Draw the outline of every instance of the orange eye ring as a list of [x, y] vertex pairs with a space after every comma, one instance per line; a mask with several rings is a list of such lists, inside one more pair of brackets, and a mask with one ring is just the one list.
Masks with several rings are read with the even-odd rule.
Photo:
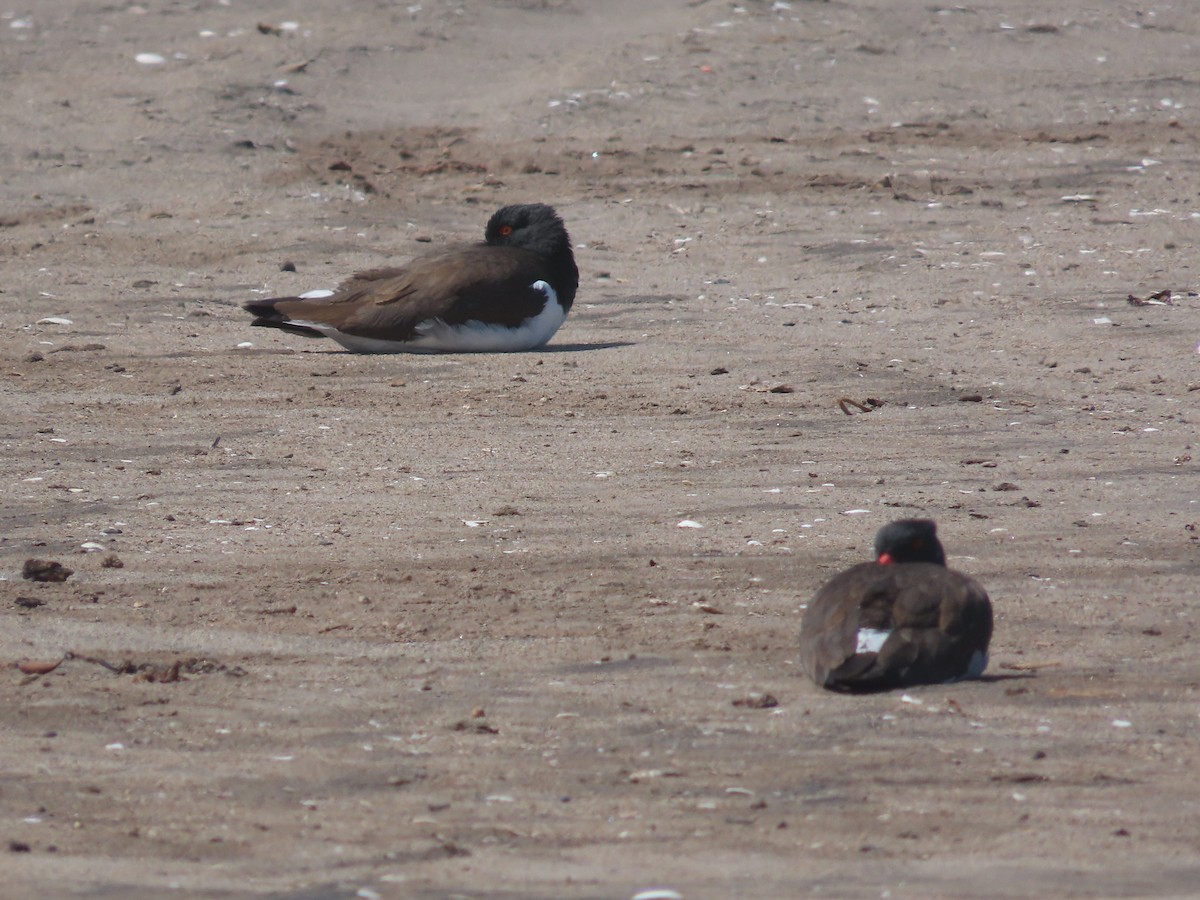
[[498, 231], [501, 236], [508, 236], [512, 234], [513, 230], [512, 226], [506, 224], [499, 227]]

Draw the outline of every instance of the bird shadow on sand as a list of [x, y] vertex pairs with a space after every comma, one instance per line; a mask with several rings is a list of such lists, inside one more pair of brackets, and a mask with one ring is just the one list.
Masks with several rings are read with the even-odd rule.
[[504, 356], [537, 355], [563, 353], [574, 353], [635, 346], [635, 342], [625, 341], [555, 344], [532, 350], [516, 351], [497, 351], [493, 353], [453, 352], [420, 353], [362, 354], [335, 347], [322, 348], [318, 351], [300, 350], [304, 353], [317, 352], [351, 356], [356, 355], [402, 356], [432, 358], [466, 358], [491, 355]]
[[627, 341], [610, 341], [610, 342], [576, 343], [557, 344], [546, 346], [538, 350], [528, 352], [543, 353], [568, 353], [610, 349], [635, 346], [635, 342]]
[[1023, 681], [1037, 678], [1037, 673], [1034, 671], [1012, 671], [1014, 672], [992, 673], [988, 673], [978, 676], [977, 680], [984, 683], [995, 683], [1009, 681]]

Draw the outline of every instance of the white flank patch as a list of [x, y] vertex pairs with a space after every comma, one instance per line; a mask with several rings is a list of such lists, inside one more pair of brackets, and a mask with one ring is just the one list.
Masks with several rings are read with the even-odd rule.
[[967, 670], [960, 675], [949, 678], [944, 683], [948, 684], [970, 679], [979, 678], [986, 669], [989, 662], [988, 654], [977, 650], [973, 654], [968, 664]]
[[542, 346], [555, 334], [566, 318], [566, 312], [558, 301], [556, 293], [547, 282], [539, 280], [530, 286], [544, 294], [546, 300], [540, 313], [516, 328], [473, 321], [450, 327], [436, 318], [417, 327], [420, 336], [405, 347], [413, 352], [501, 352], [527, 350]]
[[987, 668], [989, 661], [987, 653], [979, 651], [975, 651], [968, 666], [965, 678], [977, 678], [981, 676]]
[[443, 353], [466, 352], [511, 352], [535, 349], [542, 346], [554, 335], [565, 320], [567, 313], [558, 301], [556, 293], [547, 282], [539, 280], [530, 287], [545, 294], [546, 300], [540, 313], [515, 328], [473, 320], [457, 325], [450, 325], [436, 318], [420, 323], [416, 329], [418, 336], [410, 341], [393, 341], [342, 334], [329, 326], [292, 319], [295, 324], [308, 326], [320, 331], [349, 350], [362, 353]]
[[860, 628], [857, 635], [856, 653], [878, 653], [891, 632], [868, 628]]

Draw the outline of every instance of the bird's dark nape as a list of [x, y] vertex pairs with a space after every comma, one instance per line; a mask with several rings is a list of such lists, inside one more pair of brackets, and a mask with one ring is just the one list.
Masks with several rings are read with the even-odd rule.
[[886, 557], [888, 562], [927, 562], [944, 566], [946, 562], [944, 550], [937, 536], [936, 523], [930, 519], [904, 519], [891, 522], [879, 529], [876, 535], [874, 545], [876, 560]]

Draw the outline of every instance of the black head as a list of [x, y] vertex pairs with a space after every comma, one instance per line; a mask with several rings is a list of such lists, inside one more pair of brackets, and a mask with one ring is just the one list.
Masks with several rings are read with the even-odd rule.
[[485, 231], [486, 244], [497, 246], [513, 246], [524, 247], [546, 253], [571, 245], [564, 224], [553, 208], [544, 204], [520, 204], [503, 207], [490, 218]]
[[875, 553], [877, 562], [889, 563], [925, 562], [945, 566], [946, 562], [944, 550], [936, 534], [936, 523], [930, 519], [905, 519], [890, 523], [878, 530], [875, 540]]
[[522, 204], [503, 207], [492, 216], [484, 233], [487, 245], [498, 247], [512, 247], [540, 255], [544, 273], [540, 275], [552, 284], [563, 307], [569, 310], [578, 289], [578, 273], [569, 236], [561, 219], [553, 208], [544, 204]]

